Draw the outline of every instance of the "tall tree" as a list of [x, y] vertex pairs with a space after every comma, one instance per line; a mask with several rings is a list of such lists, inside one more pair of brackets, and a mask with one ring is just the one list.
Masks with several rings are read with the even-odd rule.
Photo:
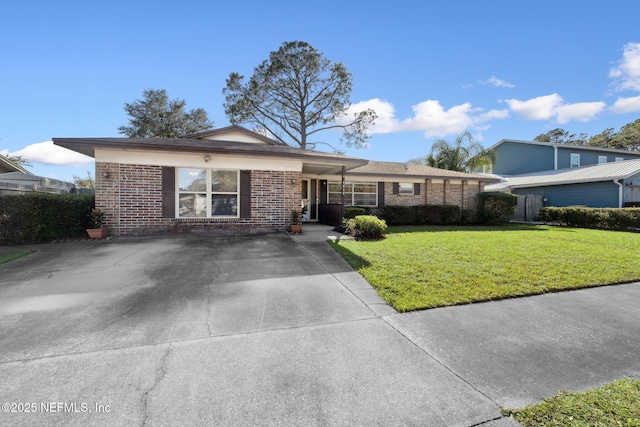
[[612, 143], [612, 148], [619, 148], [634, 151], [640, 151], [640, 119], [638, 119], [633, 122], [627, 124], [621, 127], [621, 128], [617, 135], [613, 138]]
[[612, 148], [611, 144], [613, 140], [617, 134], [614, 130], [614, 128], [608, 128], [599, 134], [593, 136], [587, 141], [586, 145], [589, 146], [607, 148]]
[[130, 117], [128, 126], [122, 126], [118, 128], [119, 133], [126, 135], [131, 138], [138, 137], [142, 138], [157, 137], [175, 138], [211, 129], [214, 123], [209, 119], [205, 110], [201, 108], [185, 111], [186, 101], [179, 99], [169, 100], [166, 90], [159, 90], [149, 89], [143, 91], [143, 99], [129, 103], [125, 103], [124, 109]]
[[470, 133], [466, 131], [456, 137], [455, 142], [450, 142], [444, 139], [439, 139], [432, 145], [430, 153], [426, 157], [412, 160], [409, 162], [419, 163], [438, 168], [459, 171], [463, 171], [470, 172], [485, 165], [492, 164], [496, 160], [495, 152], [485, 149], [482, 145], [475, 141]]
[[318, 140], [316, 134], [327, 129], [342, 129], [342, 142], [349, 146], [364, 147], [369, 137], [366, 130], [374, 123], [376, 116], [375, 111], [368, 109], [347, 119], [346, 112], [350, 105], [350, 93], [352, 89], [352, 76], [342, 62], [333, 63], [320, 52], [304, 41], [284, 42], [277, 51], [271, 52], [269, 58], [254, 69], [254, 73], [245, 84], [243, 76], [237, 73], [231, 73], [223, 90], [225, 97], [225, 113], [233, 124], [249, 124], [283, 142], [303, 149], [315, 148], [316, 144], [324, 142]]
[[544, 134], [537, 135], [534, 139], [534, 141], [555, 143], [560, 144], [585, 145], [586, 139], [588, 134], [582, 133], [577, 136], [561, 128], [558, 128], [551, 130]]

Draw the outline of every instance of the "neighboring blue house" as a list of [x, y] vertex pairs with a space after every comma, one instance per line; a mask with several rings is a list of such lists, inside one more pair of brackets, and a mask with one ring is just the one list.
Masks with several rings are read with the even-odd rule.
[[564, 169], [635, 159], [640, 159], [640, 152], [633, 152], [624, 150], [610, 149], [533, 141], [503, 140], [489, 148], [496, 153], [496, 161], [492, 166], [492, 170], [484, 169], [476, 172], [487, 172], [499, 175], [519, 175], [533, 172]]
[[[502, 140], [490, 148], [496, 152], [496, 160], [492, 167], [482, 170], [501, 177], [503, 181], [485, 186], [486, 191], [506, 191], [519, 196], [532, 196], [536, 201], [535, 206], [568, 206], [577, 205], [593, 207], [623, 207], [626, 202], [640, 202], [640, 152], [529, 141]], [[519, 203], [526, 202], [526, 197], [520, 197]]]

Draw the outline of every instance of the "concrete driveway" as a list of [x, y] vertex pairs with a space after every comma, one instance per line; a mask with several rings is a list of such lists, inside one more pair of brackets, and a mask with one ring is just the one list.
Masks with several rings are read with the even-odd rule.
[[[570, 386], [585, 387], [640, 373], [638, 341], [640, 285], [629, 285], [568, 293], [563, 303], [546, 303], [545, 296], [398, 315], [381, 301], [370, 287], [324, 241], [309, 234], [292, 239], [284, 233], [258, 236], [145, 238], [43, 245], [34, 254], [0, 266], [0, 399], [0, 425], [371, 425], [504, 426], [517, 424], [500, 416], [499, 405], [535, 401], [562, 388], [570, 374], [558, 376], [544, 364], [566, 359], [559, 369], [589, 360], [587, 376], [575, 366]], [[615, 310], [600, 307], [606, 291], [620, 293]], [[581, 324], [593, 309], [603, 318], [604, 328]], [[602, 340], [605, 334], [614, 335], [584, 356], [584, 344]], [[535, 322], [543, 322], [543, 334]], [[560, 309], [567, 304], [579, 309]], [[548, 317], [554, 306], [556, 318]]]

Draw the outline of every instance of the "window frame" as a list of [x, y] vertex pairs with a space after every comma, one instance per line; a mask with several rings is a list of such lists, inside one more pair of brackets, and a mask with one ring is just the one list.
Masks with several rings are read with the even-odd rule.
[[[345, 181], [345, 206], [378, 207], [378, 183], [370, 181]], [[375, 195], [375, 204], [355, 204], [357, 194], [358, 195]], [[341, 195], [341, 192], [331, 191], [331, 184], [341, 186], [341, 181], [327, 181], [327, 202], [331, 205], [331, 194], [336, 194]], [[376, 191], [372, 192], [354, 192], [356, 184], [363, 184], [371, 187]]]
[[[579, 168], [580, 166], [580, 154], [578, 153], [571, 153], [570, 156], [570, 168]], [[577, 163], [574, 163], [574, 158], [578, 159], [577, 160]]]
[[607, 156], [601, 155], [599, 155], [598, 158], [598, 164], [604, 164], [608, 162], [608, 160]]
[[[181, 219], [217, 219], [240, 218], [241, 195], [240, 188], [240, 170], [235, 169], [215, 168], [202, 168], [176, 167], [175, 198], [175, 217]], [[180, 213], [180, 200], [182, 196], [190, 194], [205, 194], [205, 199], [206, 211], [205, 216], [182, 216]], [[180, 187], [180, 170], [197, 170], [206, 172], [205, 187], [204, 191], [190, 190], [182, 190]], [[231, 172], [235, 172], [236, 178], [236, 191], [213, 191], [213, 173], [218, 171]], [[235, 196], [236, 200], [235, 211], [235, 215], [214, 215], [212, 204], [215, 195], [219, 195]]]
[[624, 158], [622, 157], [615, 157], [615, 162], [620, 162], [624, 161]]
[[[398, 195], [403, 196], [411, 196], [415, 195], [415, 190], [414, 183], [412, 182], [398, 182]], [[405, 190], [403, 192], [403, 185], [405, 186]], [[409, 188], [410, 192], [406, 190]]]

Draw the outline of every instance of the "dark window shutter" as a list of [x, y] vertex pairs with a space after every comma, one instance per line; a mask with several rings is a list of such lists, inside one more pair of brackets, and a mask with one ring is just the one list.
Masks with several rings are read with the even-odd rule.
[[176, 202], [175, 197], [175, 186], [176, 180], [175, 167], [162, 167], [162, 218], [175, 218], [175, 206]]
[[383, 182], [378, 182], [378, 198], [377, 203], [378, 207], [383, 207], [385, 202], [384, 200], [385, 198], [384, 189], [385, 191], [385, 183]]
[[327, 204], [328, 200], [328, 181], [326, 180], [320, 180], [320, 191], [319, 204]]
[[240, 173], [240, 218], [251, 218], [251, 170], [241, 170]]
[[398, 182], [394, 182], [392, 188], [392, 192], [394, 195], [398, 195], [399, 193], [399, 184]]
[[420, 183], [414, 183], [414, 195], [420, 195]]

